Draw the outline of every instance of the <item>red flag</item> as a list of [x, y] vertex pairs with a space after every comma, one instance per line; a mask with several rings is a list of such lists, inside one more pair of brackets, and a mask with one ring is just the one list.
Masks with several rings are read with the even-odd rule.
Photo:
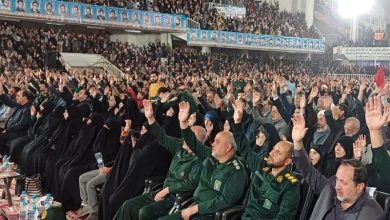
[[382, 89], [384, 87], [385, 83], [385, 72], [383, 64], [377, 71], [374, 77], [375, 82], [377, 86], [377, 87]]

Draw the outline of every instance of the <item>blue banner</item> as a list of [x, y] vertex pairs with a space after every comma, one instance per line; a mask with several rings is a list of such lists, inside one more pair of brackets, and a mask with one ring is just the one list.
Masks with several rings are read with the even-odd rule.
[[120, 8], [92, 5], [79, 3], [50, 0], [0, 0], [0, 13], [14, 14], [18, 16], [37, 17], [42, 17], [49, 20], [73, 23], [78, 23], [95, 24], [99, 25], [103, 24], [122, 27], [157, 30], [176, 31], [186, 31], [188, 24], [188, 17], [181, 15], [176, 15], [136, 10], [131, 10]]
[[300, 52], [316, 52], [321, 53], [325, 52], [325, 40], [321, 39], [302, 38], [296, 37], [290, 37], [266, 35], [259, 35], [243, 33], [208, 30], [188, 29], [187, 34], [187, 41], [188, 45], [199, 46], [207, 46], [226, 47], [235, 48], [260, 49], [268, 50], [270, 49], [279, 51]]

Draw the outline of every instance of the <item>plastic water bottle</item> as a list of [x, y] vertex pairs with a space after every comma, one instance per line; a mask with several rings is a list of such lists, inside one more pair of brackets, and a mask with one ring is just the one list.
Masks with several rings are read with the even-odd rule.
[[28, 196], [26, 192], [27, 191], [22, 191], [21, 195], [20, 196], [20, 203], [21, 203], [25, 201], [28, 205]]
[[19, 220], [27, 220], [28, 210], [28, 196], [26, 192], [27, 191], [22, 191], [21, 196], [20, 194], [20, 199], [19, 216]]
[[24, 201], [21, 201], [20, 205], [19, 214], [19, 220], [28, 220], [28, 204], [26, 200], [22, 200]]
[[4, 155], [2, 161], [3, 161], [2, 170], [4, 171], [8, 171], [9, 165], [9, 157], [6, 155]]
[[104, 163], [102, 155], [99, 151], [98, 153], [95, 153], [95, 157], [99, 168], [100, 168], [104, 167]]
[[53, 197], [49, 192], [46, 196], [44, 203], [44, 207], [46, 211], [47, 210], [52, 206], [54, 199]]
[[36, 220], [37, 212], [37, 199], [36, 195], [33, 195], [31, 198], [30, 203], [28, 209], [28, 220]]

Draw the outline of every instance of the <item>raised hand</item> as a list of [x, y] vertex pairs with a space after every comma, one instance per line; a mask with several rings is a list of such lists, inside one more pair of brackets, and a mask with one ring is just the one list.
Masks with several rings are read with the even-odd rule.
[[174, 113], [174, 111], [172, 107], [168, 109], [166, 113], [166, 116], [171, 117], [173, 117]]
[[205, 128], [207, 132], [207, 134], [209, 134], [210, 135], [213, 130], [214, 125], [213, 124], [210, 120], [205, 120]]
[[305, 126], [305, 120], [303, 116], [299, 114], [294, 114], [294, 116], [292, 119], [293, 125], [292, 134], [292, 138], [294, 142], [301, 142], [305, 136], [306, 133], [308, 129]]
[[145, 117], [149, 120], [149, 119], [154, 118], [153, 111], [153, 107], [150, 101], [148, 100], [143, 100], [143, 104]]
[[365, 135], [360, 135], [358, 139], [354, 142], [353, 147], [354, 158], [360, 160], [362, 156], [363, 148], [365, 148], [366, 144], [366, 139]]
[[234, 113], [233, 118], [235, 123], [237, 124], [241, 122], [242, 120], [243, 115], [244, 111], [244, 103], [239, 99], [238, 99], [233, 103], [235, 104], [232, 104], [234, 111]]
[[224, 124], [223, 129], [225, 131], [230, 131], [230, 125], [228, 120], [226, 120]]
[[317, 86], [314, 86], [311, 91], [309, 97], [311, 99], [313, 99], [318, 96], [319, 90]]
[[189, 117], [190, 106], [188, 102], [185, 102], [183, 101], [179, 103], [179, 113], [178, 118], [181, 123], [186, 123]]
[[266, 137], [264, 133], [263, 132], [259, 132], [259, 133], [256, 137], [256, 145], [261, 146], [263, 146], [266, 140]]
[[306, 99], [305, 95], [301, 95], [303, 96], [300, 96], [300, 108], [303, 108], [303, 110], [306, 106]]
[[221, 108], [223, 103], [223, 100], [218, 96], [220, 95], [216, 94], [214, 96], [214, 101], [216, 108], [217, 109]]
[[389, 121], [390, 109], [386, 108], [382, 114], [383, 107], [381, 101], [380, 96], [376, 96], [374, 97], [369, 99], [367, 103], [366, 104], [365, 114], [367, 126], [368, 127], [370, 131], [381, 130], [384, 125]]

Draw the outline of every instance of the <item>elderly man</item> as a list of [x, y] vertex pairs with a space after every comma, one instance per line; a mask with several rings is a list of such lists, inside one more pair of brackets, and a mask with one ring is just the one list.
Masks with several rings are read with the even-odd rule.
[[354, 139], [356, 141], [361, 133], [360, 130], [360, 122], [357, 118], [353, 117], [350, 117], [345, 120], [344, 129], [344, 131], [345, 135], [350, 137]]
[[367, 171], [358, 160], [346, 160], [342, 161], [337, 171], [336, 175], [327, 179], [312, 166], [309, 158], [306, 152], [303, 148], [303, 143], [302, 141], [305, 136], [307, 129], [305, 126], [305, 120], [302, 115], [296, 114], [293, 120], [294, 128], [293, 126], [292, 136], [294, 144], [294, 157], [293, 159], [298, 171], [302, 174], [304, 178], [313, 189], [319, 196], [310, 219], [313, 220], [324, 220], [349, 219], [364, 220], [369, 219], [376, 220], [381, 218], [383, 214], [383, 210], [377, 202], [368, 195], [365, 191], [367, 183]]
[[233, 135], [229, 132], [222, 131], [217, 134], [212, 145], [211, 149], [197, 141], [196, 137], [188, 125], [189, 112], [190, 106], [188, 102], [182, 102], [178, 105], [180, 109], [179, 114], [180, 127], [182, 130], [182, 136], [188, 146], [196, 156], [203, 161], [203, 168], [200, 177], [199, 183], [194, 193], [194, 204], [187, 208], [179, 212], [160, 218], [164, 220], [181, 219], [187, 220], [192, 219], [214, 219], [214, 213], [225, 208], [238, 204], [245, 194], [245, 190], [247, 186], [248, 177], [245, 168], [239, 160], [235, 153], [236, 146]]

